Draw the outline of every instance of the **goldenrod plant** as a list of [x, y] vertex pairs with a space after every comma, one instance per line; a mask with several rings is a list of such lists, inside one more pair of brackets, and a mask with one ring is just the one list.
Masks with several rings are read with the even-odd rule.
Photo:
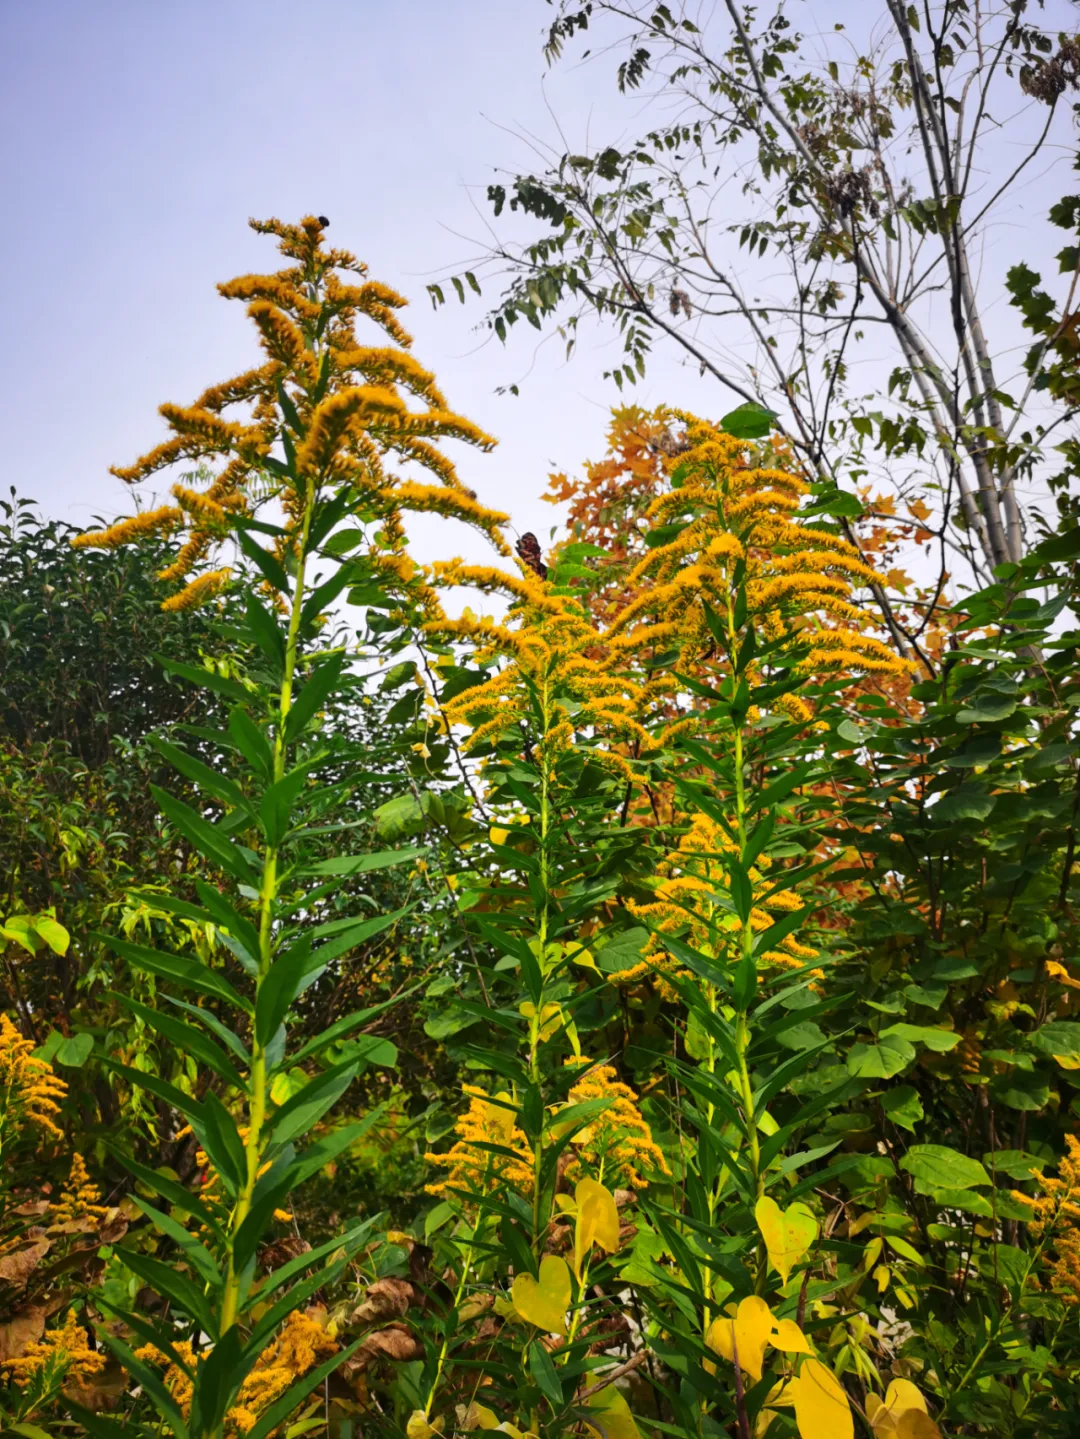
[[[228, 945], [226, 965], [103, 936], [133, 968], [156, 977], [160, 1002], [151, 1007], [118, 990], [114, 1000], [198, 1063], [201, 1079], [192, 1091], [120, 1062], [110, 1063], [117, 1080], [144, 1090], [193, 1131], [219, 1183], [194, 1192], [125, 1157], [144, 1193], [135, 1200], [177, 1252], [179, 1264], [132, 1251], [124, 1261], [168, 1306], [168, 1323], [103, 1302], [126, 1336], [104, 1327], [99, 1335], [176, 1436], [269, 1435], [351, 1352], [328, 1341], [296, 1343], [296, 1312], [337, 1277], [372, 1228], [369, 1218], [264, 1273], [259, 1258], [265, 1235], [297, 1186], [329, 1165], [369, 1129], [378, 1111], [302, 1145], [369, 1063], [393, 1063], [393, 1047], [361, 1033], [372, 1011], [348, 1014], [298, 1048], [288, 1046], [288, 1014], [300, 995], [351, 946], [401, 917], [364, 914], [320, 923], [320, 903], [345, 874], [414, 858], [415, 850], [312, 861], [308, 836], [334, 827], [335, 788], [321, 780], [320, 715], [346, 673], [349, 655], [324, 637], [327, 612], [346, 589], [357, 602], [404, 617], [426, 614], [434, 600], [405, 553], [402, 510], [434, 511], [470, 523], [506, 551], [499, 528], [506, 518], [474, 502], [437, 445], [447, 437], [488, 448], [490, 437], [448, 410], [432, 376], [413, 359], [396, 312], [404, 302], [348, 254], [323, 245], [323, 223], [311, 216], [297, 225], [258, 221], [253, 228], [276, 239], [288, 265], [272, 275], [247, 275], [220, 287], [224, 297], [244, 301], [265, 355], [259, 366], [208, 389], [191, 406], [161, 406], [172, 437], [118, 474], [132, 485], [182, 463], [197, 463], [210, 482], [197, 490], [187, 477], [171, 485], [174, 500], [75, 542], [110, 547], [166, 534], [180, 543], [163, 576], [179, 586], [164, 605], [178, 611], [213, 602], [233, 573], [217, 556], [232, 541], [262, 576], [261, 590], [247, 593], [244, 643], [258, 662], [246, 683], [195, 666], [171, 665], [182, 680], [211, 688], [231, 702], [227, 730], [199, 734], [213, 761], [161, 739], [159, 749], [201, 792], [200, 806], [157, 791], [161, 812], [221, 881], [196, 880], [197, 901], [156, 893], [154, 905], [212, 927]], [[118, 1426], [72, 1401], [71, 1411], [92, 1433], [111, 1434]], [[426, 485], [388, 469], [394, 461], [430, 472]], [[383, 334], [375, 345], [357, 331], [365, 323]]]

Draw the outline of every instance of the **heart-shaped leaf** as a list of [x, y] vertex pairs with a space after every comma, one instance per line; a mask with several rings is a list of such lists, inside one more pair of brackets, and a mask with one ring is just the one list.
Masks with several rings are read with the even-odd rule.
[[772, 1340], [774, 1325], [773, 1315], [764, 1300], [757, 1296], [749, 1296], [740, 1302], [733, 1317], [722, 1316], [713, 1321], [706, 1335], [706, 1346], [732, 1363], [737, 1356], [740, 1368], [757, 1382], [762, 1376], [765, 1349]]
[[594, 1242], [610, 1253], [618, 1251], [620, 1226], [616, 1203], [612, 1194], [604, 1185], [590, 1178], [583, 1178], [576, 1186], [577, 1217], [575, 1231], [575, 1270], [580, 1278], [582, 1263]]
[[587, 1402], [589, 1409], [595, 1412], [599, 1422], [595, 1427], [586, 1421], [586, 1426], [591, 1434], [599, 1436], [603, 1439], [642, 1439], [625, 1396], [613, 1385], [608, 1385], [590, 1397]]
[[804, 1360], [799, 1374], [792, 1386], [797, 1425], [801, 1439], [854, 1439], [854, 1426], [850, 1406], [845, 1390], [831, 1371], [817, 1360], [809, 1358]]
[[528, 1273], [516, 1275], [512, 1285], [511, 1297], [514, 1308], [520, 1317], [548, 1333], [566, 1334], [566, 1311], [570, 1301], [571, 1281], [569, 1266], [560, 1256], [546, 1255], [541, 1260], [538, 1280]]
[[755, 1208], [755, 1217], [767, 1248], [770, 1263], [781, 1276], [782, 1283], [786, 1284], [792, 1270], [807, 1254], [818, 1236], [818, 1223], [811, 1211], [804, 1205], [796, 1203], [783, 1211], [772, 1198], [766, 1196], [759, 1200]]

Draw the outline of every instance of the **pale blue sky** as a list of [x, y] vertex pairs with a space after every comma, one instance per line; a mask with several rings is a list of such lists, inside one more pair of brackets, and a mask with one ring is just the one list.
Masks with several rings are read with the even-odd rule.
[[472, 330], [483, 313], [479, 303], [433, 313], [423, 286], [470, 249], [453, 231], [482, 234], [483, 190], [497, 161], [527, 163], [526, 151], [499, 124], [552, 129], [543, 86], [563, 118], [582, 122], [590, 104], [570, 69], [546, 77], [540, 45], [548, 7], [535, 0], [113, 0], [90, 5], [59, 0], [6, 0], [0, 7], [0, 97], [6, 333], [2, 362], [4, 480], [74, 523], [131, 507], [131, 497], [106, 467], [129, 462], [163, 435], [155, 407], [164, 399], [188, 403], [202, 387], [252, 363], [254, 342], [241, 306], [217, 298], [216, 281], [276, 264], [272, 243], [247, 231], [248, 215], [326, 213], [330, 239], [368, 260], [372, 274], [408, 294], [417, 355], [435, 369], [452, 404], [501, 438], [489, 458], [457, 449], [482, 499], [514, 510], [520, 528], [550, 526], [554, 512], [537, 501], [549, 470], [601, 452], [608, 397], [595, 363], [564, 367], [552, 345], [520, 400], [493, 393], [530, 366], [531, 340], [507, 353]]
[[[610, 67], [544, 66], [540, 43], [553, 11], [540, 0], [61, 0], [0, 0], [0, 173], [5, 221], [0, 233], [6, 331], [0, 357], [3, 480], [75, 523], [132, 509], [131, 497], [106, 468], [129, 462], [163, 435], [155, 407], [164, 399], [187, 403], [205, 386], [251, 364], [255, 349], [241, 306], [217, 298], [216, 281], [275, 264], [273, 245], [247, 231], [248, 215], [326, 213], [332, 240], [365, 257], [374, 275], [410, 294], [417, 356], [435, 369], [452, 404], [501, 438], [494, 456], [464, 456], [464, 469], [483, 500], [512, 511], [517, 525], [545, 535], [554, 513], [538, 501], [549, 470], [599, 455], [613, 389], [599, 378], [616, 345], [564, 365], [558, 340], [544, 347], [518, 400], [493, 391], [529, 371], [534, 346], [531, 331], [507, 351], [475, 332], [480, 304], [432, 313], [423, 286], [471, 251], [459, 234], [482, 235], [487, 214], [482, 192], [497, 165], [528, 168], [531, 156], [505, 127], [531, 130], [557, 143], [556, 114], [572, 147], [646, 128], [635, 109], [613, 96]], [[650, 404], [668, 400], [722, 414], [727, 397], [672, 362], [660, 363], [634, 397]], [[800, 23], [867, 16], [878, 6], [813, 0], [798, 7]], [[1002, 245], [1009, 259], [1025, 253], [1021, 212]], [[1048, 23], [1075, 23], [1075, 5], [1048, 0]], [[1045, 213], [1044, 195], [1028, 194], [1029, 213]], [[1060, 179], [1042, 187], [1049, 198], [1063, 190]]]

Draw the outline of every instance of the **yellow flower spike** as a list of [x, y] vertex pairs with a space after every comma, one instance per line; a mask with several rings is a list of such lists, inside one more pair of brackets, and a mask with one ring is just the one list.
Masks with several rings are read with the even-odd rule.
[[770, 1263], [780, 1275], [783, 1284], [787, 1283], [792, 1270], [808, 1253], [818, 1236], [818, 1223], [811, 1211], [798, 1202], [783, 1211], [772, 1197], [764, 1196], [755, 1205], [755, 1218], [767, 1248]]
[[571, 1289], [570, 1270], [564, 1259], [555, 1255], [546, 1255], [541, 1259], [538, 1279], [527, 1273], [516, 1276], [511, 1287], [511, 1297], [514, 1308], [520, 1317], [546, 1333], [567, 1334], [566, 1311], [570, 1303]]
[[577, 1204], [574, 1259], [575, 1272], [580, 1280], [583, 1262], [594, 1242], [610, 1254], [618, 1250], [620, 1242], [620, 1225], [617, 1206], [613, 1195], [603, 1184], [590, 1178], [582, 1178], [575, 1187], [575, 1197]]
[[594, 1425], [586, 1420], [586, 1428], [598, 1439], [642, 1439], [626, 1399], [614, 1385], [609, 1385], [593, 1395], [586, 1401], [588, 1408], [596, 1414], [598, 1423]]
[[712, 1322], [705, 1337], [706, 1346], [733, 1364], [737, 1354], [740, 1369], [757, 1381], [762, 1377], [765, 1350], [772, 1341], [774, 1318], [766, 1302], [758, 1296], [748, 1296], [739, 1303], [733, 1317], [719, 1317]]
[[854, 1422], [847, 1394], [833, 1372], [814, 1358], [804, 1360], [799, 1373], [792, 1385], [797, 1426], [801, 1439], [854, 1439]]

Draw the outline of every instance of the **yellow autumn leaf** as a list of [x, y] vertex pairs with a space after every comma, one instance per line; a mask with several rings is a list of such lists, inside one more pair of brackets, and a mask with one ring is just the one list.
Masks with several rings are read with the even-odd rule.
[[818, 1223], [811, 1211], [802, 1203], [795, 1203], [782, 1211], [774, 1199], [766, 1196], [758, 1200], [755, 1209], [755, 1217], [766, 1246], [770, 1263], [781, 1276], [782, 1283], [786, 1284], [795, 1265], [806, 1256], [818, 1236]]
[[941, 1432], [935, 1422], [925, 1413], [915, 1410], [910, 1410], [901, 1415], [896, 1428], [897, 1439], [942, 1439]]
[[844, 1389], [831, 1370], [812, 1357], [804, 1360], [798, 1376], [792, 1385], [797, 1426], [801, 1439], [854, 1439], [854, 1424], [849, 1402]]
[[477, 1430], [498, 1430], [500, 1421], [494, 1411], [476, 1401], [472, 1401], [467, 1407], [463, 1405], [457, 1405], [458, 1426], [462, 1431], [471, 1432]]
[[925, 1398], [912, 1382], [903, 1378], [895, 1379], [889, 1384], [884, 1400], [873, 1394], [868, 1396], [866, 1413], [877, 1439], [895, 1436], [899, 1439], [940, 1439], [940, 1431], [928, 1414]]
[[423, 1410], [417, 1409], [411, 1415], [407, 1423], [406, 1430], [407, 1439], [432, 1439], [432, 1435], [441, 1439], [438, 1429], [430, 1424]]
[[[540, 1014], [539, 1037], [541, 1042], [545, 1042], [555, 1034], [563, 1023], [563, 1013], [559, 1004], [552, 1002], [543, 1005]], [[536, 1006], [530, 1001], [524, 1001], [519, 1004], [519, 1012], [524, 1018], [531, 1019], [537, 1015]]]
[[505, 845], [510, 835], [510, 829], [492, 826], [489, 832], [489, 838], [492, 845], [499, 846]]
[[797, 1323], [790, 1319], [782, 1319], [777, 1322], [776, 1329], [770, 1341], [773, 1347], [788, 1353], [794, 1353], [813, 1354], [809, 1342]]
[[575, 1270], [580, 1278], [583, 1261], [594, 1242], [609, 1253], [618, 1251], [620, 1226], [616, 1203], [613, 1195], [604, 1185], [590, 1178], [584, 1178], [574, 1187], [577, 1206], [577, 1217], [575, 1229]]
[[884, 1400], [884, 1405], [895, 1418], [908, 1411], [914, 1410], [924, 1413], [928, 1412], [925, 1398], [914, 1383], [904, 1378], [895, 1378], [889, 1383]]
[[762, 1376], [765, 1349], [771, 1341], [774, 1325], [773, 1315], [764, 1300], [757, 1296], [749, 1296], [739, 1303], [734, 1317], [719, 1317], [710, 1324], [705, 1340], [707, 1346], [732, 1363], [737, 1355], [740, 1368], [758, 1381]]
[[582, 967], [590, 969], [599, 976], [600, 972], [596, 964], [594, 956], [588, 948], [568, 948], [567, 957], [574, 963]]
[[538, 1280], [528, 1273], [516, 1276], [512, 1284], [511, 1295], [514, 1308], [519, 1315], [545, 1332], [566, 1334], [566, 1311], [570, 1301], [571, 1283], [569, 1267], [561, 1257], [547, 1254], [541, 1260]]
[[587, 1399], [587, 1406], [597, 1416], [595, 1425], [586, 1420], [586, 1427], [600, 1439], [642, 1439], [626, 1399], [613, 1385], [609, 1385]]

